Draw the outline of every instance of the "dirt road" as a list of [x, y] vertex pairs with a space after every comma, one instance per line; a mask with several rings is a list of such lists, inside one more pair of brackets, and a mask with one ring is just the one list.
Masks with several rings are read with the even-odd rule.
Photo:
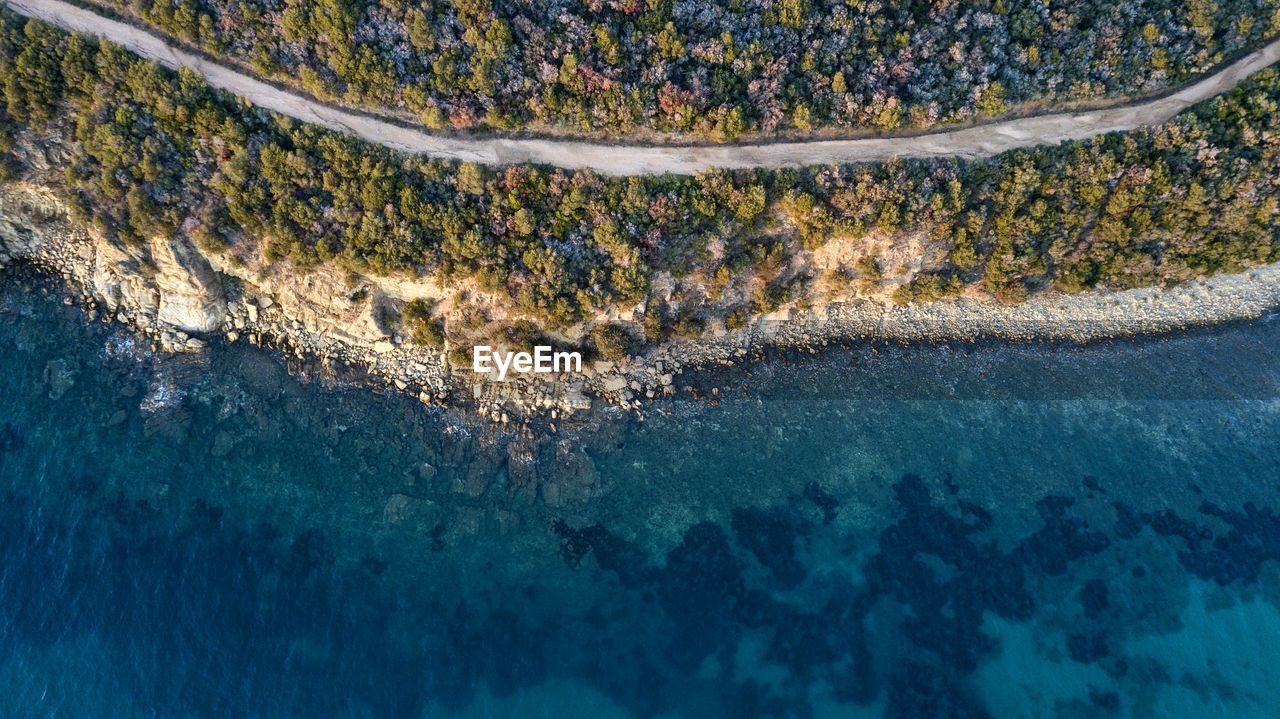
[[41, 19], [66, 30], [104, 37], [132, 51], [171, 68], [187, 67], [203, 75], [211, 85], [246, 98], [261, 107], [403, 151], [494, 165], [537, 163], [569, 168], [586, 168], [612, 175], [676, 173], [689, 174], [712, 168], [771, 168], [820, 164], [881, 161], [894, 157], [985, 157], [1016, 148], [1050, 144], [1161, 123], [1190, 105], [1230, 89], [1252, 73], [1280, 60], [1280, 39], [1244, 57], [1224, 69], [1170, 95], [1148, 101], [1088, 111], [1040, 115], [927, 134], [892, 137], [696, 147], [657, 147], [552, 139], [506, 139], [439, 136], [367, 115], [338, 108], [272, 85], [195, 54], [171, 46], [160, 36], [58, 0], [0, 0], [17, 13]]

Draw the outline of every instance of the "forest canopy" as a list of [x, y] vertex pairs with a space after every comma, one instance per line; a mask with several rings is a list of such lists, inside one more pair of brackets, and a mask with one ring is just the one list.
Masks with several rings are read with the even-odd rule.
[[[900, 301], [927, 300], [974, 289], [1010, 302], [1047, 287], [1068, 291], [1158, 284], [1280, 260], [1280, 111], [1280, 74], [1268, 68], [1227, 94], [1193, 107], [1161, 127], [1003, 154], [987, 160], [920, 160], [775, 171], [720, 171], [694, 176], [601, 177], [588, 172], [519, 165], [497, 169], [408, 155], [250, 107], [188, 72], [171, 72], [112, 45], [65, 33], [0, 9], [0, 150], [10, 176], [24, 172], [13, 149], [18, 136], [59, 137], [71, 144], [72, 160], [65, 170], [65, 195], [76, 212], [106, 235], [128, 244], [158, 234], [188, 233], [208, 251], [255, 252], [304, 267], [330, 262], [370, 273], [436, 274], [448, 281], [469, 280], [549, 327], [564, 326], [608, 308], [644, 303], [646, 335], [659, 337], [697, 316], [697, 302], [714, 303], [735, 287], [744, 298], [728, 313], [736, 320], [786, 304], [811, 280], [792, 261], [837, 240], [924, 237], [943, 257], [898, 291]], [[687, 309], [649, 295], [658, 274], [697, 279], [705, 295]], [[873, 279], [880, 272], [873, 258], [863, 258], [854, 272]]]
[[372, 107], [405, 109], [430, 127], [510, 129], [527, 127], [616, 134], [644, 130], [726, 141], [746, 133], [807, 132], [820, 128], [915, 128], [1000, 114], [1012, 106], [1144, 93], [1177, 84], [1280, 32], [1280, 0], [979, 0], [974, 2], [857, 0], [585, 0], [110, 0], [116, 8], [212, 54], [242, 61], [263, 75], [298, 84], [317, 96]]

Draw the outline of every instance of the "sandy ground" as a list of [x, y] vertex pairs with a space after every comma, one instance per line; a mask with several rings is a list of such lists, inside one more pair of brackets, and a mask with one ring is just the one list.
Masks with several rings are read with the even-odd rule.
[[491, 165], [536, 163], [568, 168], [587, 168], [610, 175], [657, 174], [692, 174], [712, 168], [770, 168], [835, 163], [881, 161], [894, 157], [985, 157], [1016, 148], [1049, 144], [1160, 123], [1190, 105], [1230, 89], [1247, 76], [1280, 60], [1280, 39], [1200, 81], [1159, 99], [1101, 109], [1026, 117], [955, 130], [909, 136], [746, 145], [687, 147], [654, 147], [543, 139], [490, 139], [438, 136], [325, 104], [279, 88], [199, 56], [171, 47], [161, 37], [58, 0], [0, 0], [3, 4], [23, 15], [39, 18], [67, 30], [101, 36], [171, 68], [187, 67], [203, 75], [211, 85], [247, 98], [257, 105], [306, 122], [351, 134], [398, 150]]

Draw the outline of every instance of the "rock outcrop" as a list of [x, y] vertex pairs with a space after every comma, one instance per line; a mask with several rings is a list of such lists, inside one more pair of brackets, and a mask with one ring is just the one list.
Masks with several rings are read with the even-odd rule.
[[94, 292], [112, 312], [127, 310], [154, 316], [160, 324], [186, 332], [209, 333], [221, 328], [227, 316], [227, 305], [221, 281], [207, 260], [183, 237], [153, 239], [145, 248], [123, 248], [101, 239], [93, 244], [96, 251], [91, 286]]
[[7, 193], [0, 199], [0, 268], [15, 259], [33, 256], [45, 246], [51, 238], [50, 233], [41, 230], [63, 212], [62, 206], [50, 192], [33, 187], [23, 187], [19, 191]]
[[286, 264], [273, 265], [268, 273], [253, 265], [237, 265], [224, 256], [212, 256], [208, 259], [222, 275], [235, 277], [258, 298], [254, 313], [277, 304], [291, 321], [295, 321], [308, 331], [347, 342], [368, 345], [386, 339], [387, 333], [379, 326], [375, 313], [382, 295], [377, 287], [351, 288], [337, 267], [323, 266], [301, 272]]
[[[476, 377], [448, 360], [447, 349], [414, 344], [400, 319], [404, 303], [419, 299], [444, 306], [463, 325], [479, 317], [481, 323], [505, 321], [501, 306], [454, 304], [459, 292], [473, 300], [470, 288], [446, 287], [424, 277], [364, 277], [330, 264], [301, 268], [286, 262], [272, 262], [247, 244], [226, 252], [205, 252], [184, 234], [155, 237], [139, 245], [126, 245], [72, 220], [53, 189], [56, 179], [47, 186], [28, 181], [0, 186], [0, 259], [26, 257], [62, 276], [80, 293], [92, 316], [124, 322], [153, 339], [158, 350], [199, 351], [213, 335], [279, 350], [297, 362], [316, 357], [323, 368], [357, 368], [385, 379], [388, 385], [431, 405], [457, 397], [483, 415], [503, 423], [536, 414], [587, 409], [596, 390], [592, 382], [600, 372], [587, 369], [582, 376], [520, 377], [507, 382], [475, 382]], [[465, 481], [466, 491], [481, 495], [500, 471], [496, 466], [492, 472], [476, 474]], [[609, 381], [620, 401], [632, 401], [640, 385], [617, 378]], [[549, 492], [575, 496], [591, 484], [568, 481]], [[655, 378], [646, 384], [650, 398], [660, 391]], [[628, 371], [621, 367], [611, 370], [615, 375]]]
[[184, 236], [154, 238], [144, 246], [125, 246], [74, 227], [67, 221], [65, 208], [48, 189], [19, 182], [0, 193], [0, 266], [19, 258], [43, 259], [64, 269], [113, 313], [123, 312], [152, 319], [160, 325], [177, 331], [203, 334], [218, 331], [227, 319], [227, 303], [221, 278], [204, 256]]
[[159, 298], [158, 318], [160, 322], [188, 332], [207, 333], [220, 329], [228, 314], [222, 283], [206, 258], [196, 250], [186, 238], [180, 236], [166, 240], [157, 240], [152, 243], [151, 254], [157, 269], [155, 280]]

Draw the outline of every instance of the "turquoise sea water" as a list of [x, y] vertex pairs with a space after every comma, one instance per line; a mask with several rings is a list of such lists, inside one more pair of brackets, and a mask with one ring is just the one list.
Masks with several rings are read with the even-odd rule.
[[577, 435], [515, 439], [415, 402], [333, 382], [289, 376], [280, 359], [250, 348], [220, 345], [200, 356], [166, 357], [12, 280], [0, 293], [0, 717], [109, 717], [762, 716], [1271, 717], [1280, 705], [1280, 393], [1280, 324], [1265, 320], [1177, 337], [1076, 347], [1053, 345], [858, 346], [807, 358], [774, 357], [746, 374], [711, 377], [723, 401], [657, 404], [643, 423], [607, 412]]

